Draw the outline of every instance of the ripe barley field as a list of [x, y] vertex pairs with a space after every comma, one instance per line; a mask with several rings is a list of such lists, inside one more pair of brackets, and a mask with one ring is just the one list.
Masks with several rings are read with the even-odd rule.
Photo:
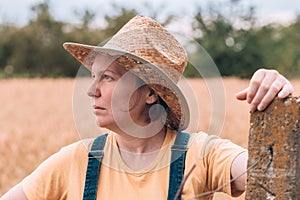
[[[89, 108], [90, 104], [84, 94], [86, 87], [79, 87], [80, 82], [74, 79], [1, 79], [0, 84], [0, 185], [0, 196], [31, 172], [44, 160], [63, 146], [71, 143], [85, 137], [94, 136], [98, 131], [94, 122], [91, 118], [90, 110], [80, 106], [85, 103]], [[190, 103], [193, 111], [196, 110], [192, 117], [192, 121], [197, 123], [190, 128], [191, 131], [198, 130], [217, 133], [220, 137], [229, 139], [243, 147], [247, 147], [249, 119], [248, 105], [244, 102], [240, 102], [235, 99], [235, 93], [247, 86], [249, 80], [243, 80], [235, 78], [223, 78], [225, 79], [215, 81], [198, 79], [189, 79], [188, 82], [195, 96], [196, 101]], [[300, 94], [300, 80], [293, 80], [296, 96]], [[231, 199], [221, 194], [217, 194], [214, 199]]]

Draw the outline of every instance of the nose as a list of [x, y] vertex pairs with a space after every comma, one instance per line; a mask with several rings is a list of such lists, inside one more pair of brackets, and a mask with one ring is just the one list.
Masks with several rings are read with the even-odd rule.
[[101, 95], [100, 89], [99, 86], [100, 83], [97, 81], [93, 81], [93, 82], [89, 88], [87, 92], [87, 95], [90, 97], [100, 97]]

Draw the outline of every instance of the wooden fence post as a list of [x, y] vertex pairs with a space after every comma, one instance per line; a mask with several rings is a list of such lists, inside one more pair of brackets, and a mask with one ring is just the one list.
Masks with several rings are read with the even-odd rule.
[[248, 148], [249, 152], [248, 169], [249, 167], [246, 193], [246, 200], [271, 200], [275, 199], [290, 200], [300, 200], [300, 127], [300, 98], [290, 97], [283, 100], [279, 99], [275, 99], [265, 111], [261, 112], [257, 111], [251, 114], [250, 124], [249, 143]]

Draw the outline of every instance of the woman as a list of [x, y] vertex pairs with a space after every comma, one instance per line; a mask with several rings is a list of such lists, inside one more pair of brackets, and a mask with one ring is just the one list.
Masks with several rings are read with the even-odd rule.
[[[132, 19], [103, 47], [91, 46], [74, 43], [65, 43], [63, 47], [92, 72], [93, 82], [87, 94], [93, 99], [93, 109], [98, 125], [111, 131], [108, 135], [102, 136], [95, 140], [84, 140], [68, 146], [52, 156], [43, 163], [30, 175], [1, 198], [4, 199], [124, 199], [171, 199], [178, 198], [187, 199], [216, 189], [234, 196], [240, 195], [245, 189], [246, 175], [239, 176], [246, 171], [247, 161], [247, 151], [231, 142], [213, 136], [209, 136], [203, 132], [188, 134], [182, 132], [189, 124], [189, 109], [182, 93], [176, 85], [180, 78], [187, 64], [187, 57], [185, 51], [175, 38], [156, 22], [148, 17], [137, 16]], [[237, 99], [246, 100], [250, 105], [251, 111], [262, 110], [277, 96], [281, 98], [286, 97], [293, 92], [293, 88], [289, 81], [276, 71], [262, 69], [257, 71], [251, 79], [249, 87], [237, 94]], [[208, 200], [211, 195], [201, 197]], [[183, 188], [179, 186], [184, 181]], [[85, 146], [89, 147], [89, 153]]]

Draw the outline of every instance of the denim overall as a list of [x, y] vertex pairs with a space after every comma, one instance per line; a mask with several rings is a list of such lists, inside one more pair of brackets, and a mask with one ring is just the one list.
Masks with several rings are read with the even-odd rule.
[[[180, 185], [182, 181], [184, 173], [186, 152], [189, 139], [190, 135], [184, 132], [179, 132], [176, 137], [175, 141], [171, 149], [172, 153], [171, 157], [171, 161], [173, 161], [170, 166], [169, 183], [168, 200], [173, 200]], [[85, 187], [84, 189], [83, 200], [96, 200], [97, 189], [98, 185], [98, 178], [100, 173], [100, 169], [101, 163], [103, 156], [103, 151], [107, 135], [108, 134], [104, 134], [97, 137], [94, 141], [91, 149], [88, 155], [88, 165], [86, 173]], [[181, 200], [181, 197], [178, 198]]]

